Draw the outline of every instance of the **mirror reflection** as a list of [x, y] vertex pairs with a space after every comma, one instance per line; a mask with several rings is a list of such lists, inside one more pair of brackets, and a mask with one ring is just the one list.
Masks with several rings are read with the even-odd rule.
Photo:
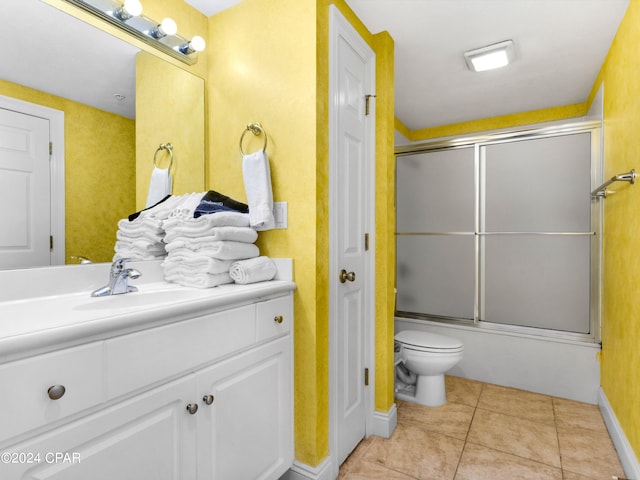
[[[111, 261], [118, 220], [135, 211], [135, 130], [135, 62], [138, 49], [39, 0], [4, 0], [3, 17], [8, 19], [0, 33], [3, 50], [0, 66], [0, 200], [3, 206], [0, 215], [3, 227], [0, 233], [0, 268], [17, 268], [79, 262], [82, 257], [98, 262]], [[56, 137], [56, 113], [62, 112], [61, 133]], [[48, 189], [49, 175], [54, 179], [53, 187]], [[49, 228], [51, 240], [42, 232]]]

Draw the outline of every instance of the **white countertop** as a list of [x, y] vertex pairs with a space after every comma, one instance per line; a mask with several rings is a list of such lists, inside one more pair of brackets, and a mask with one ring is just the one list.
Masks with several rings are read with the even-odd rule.
[[[146, 282], [130, 282], [138, 287], [138, 292], [104, 297], [91, 297], [90, 292], [102, 284], [96, 285], [97, 277], [105, 284], [109, 268], [93, 266], [90, 270], [84, 266], [56, 267], [44, 273], [38, 269], [19, 271], [14, 275], [4, 272], [0, 277], [0, 289], [3, 282], [18, 279], [18, 283], [32, 281], [31, 288], [25, 288], [21, 299], [16, 293], [19, 289], [12, 284], [13, 292], [0, 299], [0, 363], [77, 344], [94, 341], [206, 314], [233, 306], [251, 303], [293, 291], [295, 286], [289, 273], [281, 271], [283, 265], [279, 265], [279, 274], [275, 280], [247, 285], [228, 284], [206, 289], [191, 288], [163, 281], [158, 274], [159, 266], [152, 263], [133, 263], [146, 277]], [[90, 284], [79, 292], [73, 283], [80, 274], [86, 275], [92, 269], [97, 271], [93, 281], [82, 278]], [[37, 282], [38, 273], [53, 282], [51, 295], [41, 295], [48, 290]], [[74, 279], [63, 278], [70, 273]]]

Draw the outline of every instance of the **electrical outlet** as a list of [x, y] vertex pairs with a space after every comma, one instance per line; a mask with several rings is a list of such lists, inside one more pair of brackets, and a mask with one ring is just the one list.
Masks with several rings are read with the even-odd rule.
[[275, 222], [275, 229], [288, 229], [288, 202], [274, 202], [274, 206], [273, 210]]

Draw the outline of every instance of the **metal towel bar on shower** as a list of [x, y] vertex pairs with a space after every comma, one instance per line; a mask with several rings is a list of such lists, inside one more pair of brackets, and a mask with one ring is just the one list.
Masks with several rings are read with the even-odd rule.
[[637, 175], [634, 169], [631, 169], [629, 172], [621, 174], [616, 175], [607, 181], [591, 192], [591, 197], [597, 197], [606, 198], [607, 194], [612, 192], [607, 192], [607, 187], [611, 184], [617, 181], [626, 181], [631, 183], [629, 184], [634, 184]]

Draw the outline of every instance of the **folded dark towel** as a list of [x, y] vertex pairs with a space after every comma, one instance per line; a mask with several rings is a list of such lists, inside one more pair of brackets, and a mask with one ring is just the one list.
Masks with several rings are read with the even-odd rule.
[[129, 221], [134, 221], [141, 213], [142, 212], [151, 209], [167, 200], [167, 199], [171, 197], [171, 195], [166, 195], [166, 196], [155, 204], [146, 208], [142, 210], [129, 215], [128, 218]]
[[204, 215], [222, 211], [234, 211], [242, 213], [248, 213], [248, 206], [227, 196], [212, 190], [206, 193], [197, 207], [194, 212], [194, 219]]

